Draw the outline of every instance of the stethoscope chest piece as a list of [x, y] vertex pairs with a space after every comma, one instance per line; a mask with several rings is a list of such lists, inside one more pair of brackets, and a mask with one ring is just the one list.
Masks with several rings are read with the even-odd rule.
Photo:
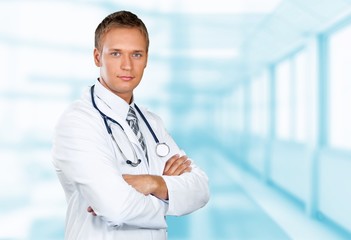
[[164, 157], [168, 155], [170, 151], [170, 150], [169, 146], [165, 143], [157, 143], [156, 148], [156, 155], [160, 157]]

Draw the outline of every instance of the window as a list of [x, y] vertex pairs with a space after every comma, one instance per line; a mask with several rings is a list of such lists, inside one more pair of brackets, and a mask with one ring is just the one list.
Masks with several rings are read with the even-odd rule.
[[350, 126], [351, 118], [351, 69], [350, 65], [351, 61], [351, 50], [349, 46], [351, 37], [351, 25], [338, 31], [329, 37], [329, 83], [328, 87], [329, 122], [328, 131], [329, 141], [329, 145], [333, 147], [345, 149], [351, 149], [351, 124]]
[[292, 123], [292, 118], [291, 87], [291, 74], [292, 76], [291, 61], [285, 60], [277, 65], [276, 70], [276, 90], [275, 94], [276, 106], [276, 132], [277, 138], [287, 140], [292, 138], [292, 131], [291, 127]]
[[294, 93], [295, 99], [294, 115], [293, 117], [295, 126], [294, 137], [295, 141], [303, 142], [307, 140], [307, 99], [307, 81], [311, 81], [311, 79], [308, 79], [306, 55], [305, 51], [300, 51], [294, 59], [294, 69], [295, 73], [294, 75], [295, 95]]
[[307, 55], [305, 50], [300, 50], [277, 64], [275, 70], [276, 89], [275, 93], [276, 115], [276, 138], [284, 140], [289, 140], [299, 142], [307, 142], [307, 132], [308, 120], [307, 116], [308, 96], [307, 88], [311, 79], [307, 78], [308, 74], [307, 61], [306, 62]]
[[250, 100], [251, 104], [250, 111], [250, 132], [255, 135], [263, 137], [267, 134], [268, 118], [268, 76], [267, 72], [263, 72], [254, 78], [253, 79], [250, 86]]

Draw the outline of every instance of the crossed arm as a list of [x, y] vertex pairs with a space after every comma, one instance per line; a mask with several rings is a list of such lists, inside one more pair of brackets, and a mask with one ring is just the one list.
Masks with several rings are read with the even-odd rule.
[[[162, 176], [144, 174], [140, 175], [132, 175], [126, 174], [128, 175], [122, 175], [125, 181], [139, 192], [145, 195], [149, 195], [150, 194], [156, 197], [164, 200], [168, 200], [168, 189], [166, 184]], [[191, 172], [191, 162], [187, 156], [180, 156], [177, 154], [173, 156], [166, 162], [164, 170], [162, 175], [167, 176], [178, 176], [186, 172]], [[96, 216], [94, 211], [89, 205], [87, 211]]]

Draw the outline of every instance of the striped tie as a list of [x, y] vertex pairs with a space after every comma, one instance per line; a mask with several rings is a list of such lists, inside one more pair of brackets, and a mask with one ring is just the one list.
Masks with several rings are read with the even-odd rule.
[[144, 152], [146, 157], [147, 157], [147, 150], [144, 138], [139, 128], [138, 121], [138, 119], [134, 110], [131, 106], [130, 106], [128, 114], [126, 120], [130, 126], [134, 133], [136, 135], [139, 142]]

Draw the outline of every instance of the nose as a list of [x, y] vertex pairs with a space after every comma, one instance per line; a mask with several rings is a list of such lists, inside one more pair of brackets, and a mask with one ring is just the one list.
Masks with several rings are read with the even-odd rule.
[[130, 58], [131, 57], [126, 55], [122, 57], [121, 60], [121, 69], [124, 70], [128, 71], [132, 69], [132, 62]]

